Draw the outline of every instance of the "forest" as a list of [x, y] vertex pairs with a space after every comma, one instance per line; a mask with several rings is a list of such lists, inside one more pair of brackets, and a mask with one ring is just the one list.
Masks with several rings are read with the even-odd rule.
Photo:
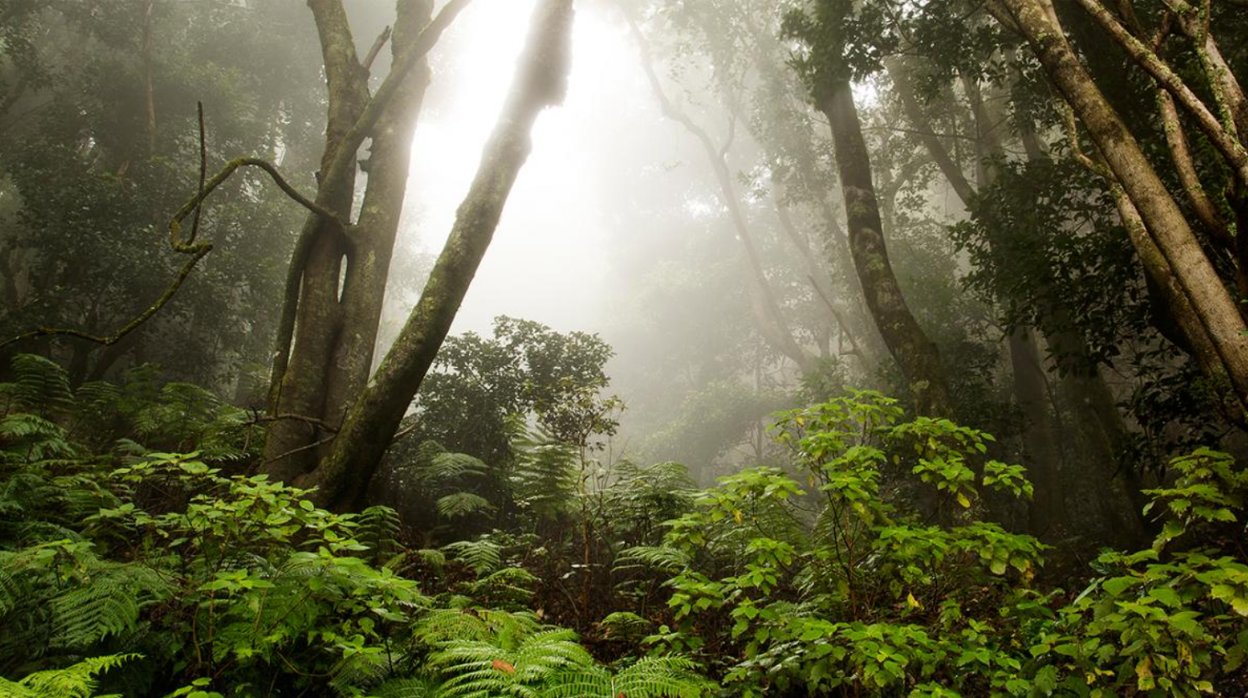
[[0, 698], [1064, 698], [1248, 696], [1248, 235], [1248, 0], [0, 0]]

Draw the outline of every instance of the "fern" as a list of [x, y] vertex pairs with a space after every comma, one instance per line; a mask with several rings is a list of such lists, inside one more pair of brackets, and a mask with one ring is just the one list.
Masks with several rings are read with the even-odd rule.
[[442, 452], [432, 456], [420, 475], [427, 484], [436, 485], [445, 484], [462, 480], [483, 477], [488, 474], [489, 468], [484, 462], [472, 456], [460, 453]]
[[417, 643], [436, 646], [452, 641], [489, 641], [499, 637], [520, 637], [536, 632], [542, 625], [532, 613], [522, 612], [515, 613], [488, 609], [463, 608], [432, 609], [413, 626], [413, 638]]
[[483, 575], [496, 570], [501, 565], [502, 555], [502, 546], [486, 538], [482, 538], [476, 541], [460, 541], [446, 545], [442, 549], [450, 554], [453, 558], [462, 562], [477, 575]]
[[380, 558], [392, 554], [398, 546], [397, 539], [399, 535], [401, 524], [398, 512], [387, 506], [371, 506], [360, 513], [357, 519], [356, 538], [363, 544], [367, 546]]
[[616, 674], [601, 666], [589, 666], [558, 673], [549, 679], [541, 694], [545, 698], [617, 698], [622, 695], [628, 698], [698, 698], [708, 693], [711, 684], [694, 672], [695, 664], [686, 658], [669, 657], [644, 657]]
[[675, 548], [664, 546], [637, 546], [623, 550], [618, 557], [614, 567], [615, 571], [625, 571], [638, 569], [653, 570], [670, 573], [678, 572], [689, 564], [689, 559], [685, 553]]
[[579, 472], [579, 456], [573, 445], [563, 442], [539, 427], [530, 428], [517, 419], [508, 424], [511, 431], [511, 445], [515, 458], [511, 481], [517, 503], [540, 519], [555, 519], [567, 512], [569, 504], [575, 497]]
[[533, 589], [538, 580], [535, 576], [523, 568], [515, 567], [505, 567], [475, 582], [464, 584], [464, 591], [479, 601], [493, 605], [523, 604], [528, 602], [534, 594]]
[[625, 611], [611, 613], [599, 622], [599, 627], [609, 639], [618, 640], [638, 640], [649, 633], [654, 624], [650, 621], [632, 612]]
[[138, 625], [140, 609], [148, 603], [166, 597], [170, 590], [167, 583], [153, 570], [136, 564], [123, 565], [108, 565], [94, 574], [85, 585], [58, 595], [50, 600], [49, 607], [53, 620], [51, 646], [62, 648], [87, 648], [107, 637], [135, 630]]
[[39, 415], [27, 413], [12, 413], [0, 419], [0, 459], [32, 462], [55, 458], [69, 458], [77, 455], [77, 448], [68, 441], [67, 434], [60, 426]]
[[47, 416], [48, 411], [66, 408], [73, 404], [74, 398], [66, 371], [53, 361], [40, 356], [29, 354], [18, 354], [11, 360], [11, 366], [15, 379], [13, 383], [0, 384], [0, 396], [7, 398], [8, 408], [29, 411], [36, 411], [42, 416]]
[[66, 668], [36, 672], [29, 675], [15, 683], [7, 681], [0, 683], [0, 698], [18, 697], [25, 698], [92, 698], [97, 684], [95, 676], [110, 671], [128, 661], [139, 658], [138, 654], [118, 654], [85, 659]]
[[537, 698], [541, 696], [544, 683], [562, 671], [591, 666], [593, 660], [585, 649], [577, 642], [575, 633], [569, 630], [556, 629], [536, 632], [511, 643], [501, 636], [499, 642], [467, 641], [451, 641], [430, 657], [430, 665], [448, 677], [442, 685], [440, 695], [450, 698], [488, 698], [499, 695], [515, 696], [519, 698]]
[[439, 514], [448, 519], [452, 519], [491, 511], [495, 508], [485, 498], [470, 492], [457, 492], [438, 499], [436, 504]]

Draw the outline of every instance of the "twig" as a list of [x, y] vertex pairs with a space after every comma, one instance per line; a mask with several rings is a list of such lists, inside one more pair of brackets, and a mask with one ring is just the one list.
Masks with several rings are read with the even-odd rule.
[[391, 26], [387, 25], [377, 38], [361, 64], [365, 71], [369, 71], [373, 63], [381, 50], [391, 37], [392, 31]]
[[334, 434], [338, 433], [338, 427], [324, 420], [317, 418], [304, 415], [289, 413], [283, 413], [272, 415], [261, 415], [257, 413], [253, 415], [253, 418], [246, 424], [253, 425], [287, 420], [304, 422]]
[[290, 450], [271, 458], [265, 460], [264, 463], [267, 464], [279, 461], [302, 452], [315, 449], [331, 442], [337, 437], [337, 433], [333, 433], [326, 437], [309, 444], [304, 445]]

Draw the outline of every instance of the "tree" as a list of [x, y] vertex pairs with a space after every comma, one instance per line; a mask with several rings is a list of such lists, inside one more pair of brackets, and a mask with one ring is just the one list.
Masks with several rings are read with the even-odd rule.
[[[1229, 384], [1239, 413], [1248, 398], [1248, 332], [1237, 304], [1203, 248], [1193, 225], [1159, 175], [1133, 134], [1076, 53], [1051, 2], [1047, 0], [1005, 0], [989, 7], [1002, 24], [1025, 38], [1046, 74], [1087, 131], [1099, 154], [1085, 157], [1087, 164], [1109, 177], [1119, 212], [1149, 276], [1163, 290], [1174, 317], [1181, 321], [1181, 330], [1208, 378]], [[1206, 62], [1205, 72], [1227, 119], [1220, 121], [1190, 87], [1131, 30], [1132, 16], [1123, 24], [1098, 3], [1080, 0], [1080, 4], [1155, 82], [1159, 91], [1165, 131], [1178, 131], [1169, 140], [1171, 155], [1183, 170], [1191, 167], [1182, 147], [1182, 124], [1171, 101], [1179, 103], [1209, 141], [1239, 189], [1248, 183], [1248, 158], [1236, 134], [1236, 104], [1242, 104], [1242, 91], [1237, 91], [1234, 75], [1221, 59], [1208, 23], [1211, 17], [1204, 14], [1204, 34], [1194, 43]], [[1194, 8], [1176, 3], [1162, 14], [1169, 17], [1193, 16]], [[1078, 135], [1072, 129], [1071, 147], [1079, 151]], [[1169, 31], [1157, 33], [1158, 46]], [[1189, 180], [1188, 196], [1198, 193]]]
[[948, 415], [952, 407], [947, 382], [937, 349], [915, 319], [902, 293], [889, 259], [870, 161], [851, 87], [855, 66], [851, 65], [847, 53], [847, 38], [840, 28], [850, 14], [849, 4], [838, 0], [819, 0], [809, 12], [796, 11], [786, 18], [786, 33], [804, 44], [804, 54], [797, 59], [797, 66], [808, 82], [812, 102], [829, 120], [848, 224], [850, 247], [867, 305], [890, 353], [905, 375], [918, 412], [927, 415]]
[[511, 189], [531, 149], [530, 131], [540, 112], [563, 101], [570, 61], [570, 35], [573, 13], [571, 0], [541, 0], [537, 6], [528, 43], [518, 63], [516, 76], [494, 132], [486, 146], [478, 172], [460, 208], [452, 231], [404, 328], [364, 390], [354, 402], [329, 452], [315, 470], [298, 481], [302, 486], [318, 486], [317, 499], [341, 507], [351, 507], [365, 489], [434, 360], [492, 238]]
[[[309, 4], [315, 18], [324, 62], [328, 99], [326, 135], [315, 203], [336, 215], [333, 220], [317, 214], [309, 215], [297, 242], [287, 274], [285, 296], [273, 358], [269, 405], [273, 414], [293, 414], [334, 425], [340, 425], [349, 406], [366, 384], [372, 363], [384, 291], [406, 189], [413, 131], [429, 76], [424, 58], [448, 25], [467, 4], [467, 0], [452, 0], [431, 20], [431, 0], [401, 0], [392, 33], [388, 28], [363, 58], [359, 57], [342, 0], [312, 0]], [[266, 440], [266, 472], [280, 480], [293, 480], [311, 469], [325, 449], [316, 447], [320, 437], [301, 420], [278, 420]], [[370, 96], [368, 82], [371, 66], [388, 39], [394, 60], [385, 79]], [[350, 224], [358, 171], [366, 169], [367, 181], [358, 218]], [[358, 151], [371, 137], [371, 156], [361, 164]]]

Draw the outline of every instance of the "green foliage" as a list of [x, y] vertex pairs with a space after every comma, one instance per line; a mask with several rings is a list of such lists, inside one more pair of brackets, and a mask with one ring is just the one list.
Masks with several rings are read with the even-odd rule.
[[618, 399], [599, 396], [609, 383], [603, 367], [614, 352], [600, 337], [577, 332], [562, 334], [538, 323], [501, 316], [495, 320], [492, 338], [470, 333], [446, 339], [431, 370], [422, 385], [417, 402], [417, 438], [435, 440], [454, 451], [470, 454], [498, 468], [510, 461], [509, 437], [504, 423], [512, 414], [533, 419], [555, 437], [571, 443], [584, 443], [594, 435], [615, 433], [616, 425], [611, 415], [618, 409]]
[[574, 499], [582, 484], [580, 480], [582, 461], [575, 446], [558, 438], [540, 426], [528, 426], [516, 418], [509, 425], [512, 435], [512, 445], [515, 461], [510, 478], [516, 504], [536, 520], [558, 519], [574, 506]]
[[[664, 544], [680, 553], [676, 556], [638, 553], [666, 563], [685, 561], [668, 583], [672, 590], [668, 603], [675, 626], [660, 628], [650, 642], [694, 650], [710, 661], [730, 655], [741, 658], [722, 661], [726, 679], [744, 695], [758, 695], [800, 685], [815, 693], [850, 688], [859, 693], [888, 695], [933, 679], [954, 690], [1004, 689], [1023, 666], [1010, 647], [1019, 627], [1012, 618], [966, 617], [964, 609], [1008, 606], [1025, 591], [1042, 559], [1042, 544], [971, 517], [981, 487], [1024, 496], [1031, 492], [1018, 466], [982, 463], [988, 435], [941, 420], [922, 418], [903, 423], [896, 403], [876, 393], [858, 392], [819, 405], [779, 415], [774, 432], [805, 476], [806, 487], [776, 468], [755, 468], [727, 478], [697, 499], [698, 510], [672, 521]], [[925, 508], [941, 524], [926, 523], [895, 504], [915, 495], [934, 503]], [[904, 486], [918, 480], [918, 490]]]
[[[1204, 448], [1172, 460], [1165, 483], [1147, 492], [1162, 526], [1151, 550], [1105, 553], [1093, 564], [1096, 576], [1077, 597], [1035, 587], [1047, 547], [982, 518], [985, 496], [1026, 498], [1032, 491], [1022, 467], [990, 459], [991, 435], [941, 419], [905, 419], [895, 400], [863, 391], [778, 415], [772, 431], [787, 467], [750, 467], [699, 493], [679, 464], [601, 466], [552, 436], [531, 430], [516, 442], [515, 492], [524, 534], [502, 528], [432, 550], [407, 550], [397, 511], [379, 505], [351, 515], [318, 510], [302, 490], [227, 471], [233, 457], [130, 448], [124, 453], [96, 453], [75, 438], [76, 411], [84, 400], [130, 400], [135, 410], [192, 423], [176, 440], [231, 444], [245, 428], [183, 388], [148, 390], [149, 405], [122, 390], [58, 391], [58, 381], [38, 381], [57, 408], [28, 403], [4, 416], [0, 463], [6, 478], [0, 499], [0, 671], [0, 696], [155, 696], [300, 695], [554, 698], [639, 696], [770, 695], [784, 691], [872, 696], [1230, 695], [1248, 661], [1248, 566], [1239, 554], [1247, 478], [1230, 455]], [[435, 501], [481, 513], [490, 502], [471, 489], [489, 470], [480, 460], [425, 442], [416, 478], [434, 488]], [[599, 665], [574, 631], [546, 624], [552, 600], [570, 599], [572, 615], [606, 608], [581, 626], [616, 662]], [[704, 667], [724, 684], [715, 690], [693, 668]], [[29, 371], [56, 374], [43, 363], [28, 362]], [[601, 606], [580, 601], [601, 593]]]
[[114, 669], [138, 657], [137, 655], [112, 655], [85, 659], [62, 669], [48, 670], [32, 673], [15, 683], [0, 677], [0, 697], [7, 698], [97, 698], [96, 689], [97, 683], [96, 676]]

